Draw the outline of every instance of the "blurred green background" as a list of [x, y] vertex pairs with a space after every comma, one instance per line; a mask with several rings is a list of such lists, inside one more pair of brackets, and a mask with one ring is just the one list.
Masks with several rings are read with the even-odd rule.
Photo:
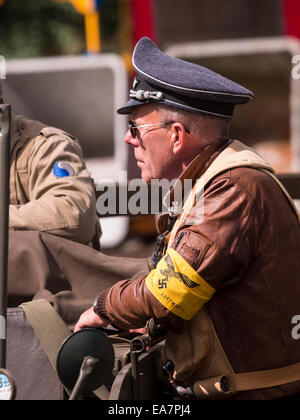
[[[56, 3], [51, 0], [6, 0], [0, 8], [0, 54], [8, 58], [21, 58], [47, 56], [81, 54], [85, 52], [85, 40], [84, 17], [77, 12], [71, 3]], [[101, 8], [101, 27], [102, 51], [112, 51], [117, 52], [118, 46], [118, 7], [117, 0], [103, 0]]]

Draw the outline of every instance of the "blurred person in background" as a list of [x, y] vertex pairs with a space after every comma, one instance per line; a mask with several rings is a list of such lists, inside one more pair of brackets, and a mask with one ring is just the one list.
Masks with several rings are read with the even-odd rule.
[[[17, 116], [12, 112], [10, 167], [10, 185], [9, 230], [14, 231], [26, 230], [45, 232], [99, 249], [99, 241], [101, 233], [99, 222], [96, 212], [96, 201], [93, 181], [90, 176], [85, 164], [81, 147], [77, 139], [60, 129], [48, 126], [38, 121], [32, 121], [23, 116]], [[0, 99], [3, 104], [2, 91], [2, 85], [0, 80]]]
[[[128, 103], [118, 110], [119, 114], [132, 114], [125, 140], [133, 148], [142, 179], [150, 184], [152, 179], [184, 180], [192, 179], [194, 187], [171, 223], [163, 215], [159, 221], [161, 240], [153, 259], [152, 269], [149, 274], [121, 281], [106, 290], [101, 289], [92, 307], [82, 314], [76, 326], [75, 332], [87, 327], [103, 327], [110, 324], [121, 330], [141, 329], [151, 319], [166, 329], [166, 339], [163, 358], [172, 362], [171, 383], [193, 390], [194, 397], [201, 399], [216, 399], [228, 397], [235, 399], [264, 399], [293, 398], [300, 395], [300, 341], [292, 338], [292, 319], [299, 312], [300, 234], [299, 215], [292, 200], [277, 179], [271, 166], [254, 151], [243, 144], [228, 137], [229, 124], [236, 105], [249, 102], [254, 96], [249, 90], [203, 67], [167, 56], [148, 38], [143, 38], [138, 43], [133, 54], [133, 64], [137, 73]], [[225, 375], [229, 378], [222, 388], [221, 378]], [[194, 201], [200, 191], [204, 199]], [[203, 217], [197, 216], [202, 205]], [[169, 193], [171, 198], [174, 194], [175, 186]]]
[[[8, 307], [14, 307], [33, 299], [48, 299], [68, 325], [72, 325], [82, 312], [89, 307], [91, 298], [101, 287], [105, 288], [109, 287], [121, 278], [128, 278], [140, 271], [149, 271], [147, 258], [118, 258], [106, 256], [100, 252], [101, 229], [96, 210], [96, 201], [94, 183], [86, 167], [81, 147], [77, 139], [60, 129], [48, 126], [38, 121], [32, 121], [23, 116], [18, 116], [12, 112], [10, 173], [9, 236], [8, 291]], [[0, 83], [0, 94], [2, 103], [2, 87]], [[22, 266], [22, 275], [19, 274]]]

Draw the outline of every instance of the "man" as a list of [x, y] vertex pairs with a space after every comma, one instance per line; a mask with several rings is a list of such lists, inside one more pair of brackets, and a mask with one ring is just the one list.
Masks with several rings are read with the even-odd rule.
[[[197, 398], [229, 396], [236, 398], [271, 399], [289, 396], [300, 392], [300, 341], [292, 338], [292, 318], [299, 313], [300, 231], [298, 214], [291, 199], [276, 179], [270, 166], [256, 153], [239, 142], [228, 140], [228, 127], [235, 105], [250, 101], [253, 95], [250, 91], [202, 67], [169, 57], [161, 52], [149, 38], [143, 38], [136, 46], [133, 56], [133, 64], [137, 72], [130, 100], [118, 113], [133, 115], [124, 141], [133, 147], [142, 178], [149, 183], [151, 179], [192, 179], [194, 187], [186, 200], [170, 233], [165, 232], [165, 242], [155, 257], [153, 271], [137, 279], [127, 279], [100, 293], [93, 306], [81, 316], [74, 331], [87, 327], [101, 327], [109, 324], [124, 330], [142, 328], [151, 317], [167, 329], [164, 359], [171, 359], [175, 366], [173, 380], [184, 386], [191, 386]], [[167, 229], [164, 218], [159, 224], [162, 232]], [[204, 202], [204, 214], [199, 219], [199, 208]], [[194, 202], [201, 192], [204, 199]]]
[[[32, 121], [24, 117], [12, 114], [10, 172], [10, 192], [9, 227], [11, 231], [22, 230], [31, 230], [45, 232], [74, 241], [99, 248], [99, 238], [100, 228], [96, 213], [96, 203], [93, 183], [86, 168], [81, 147], [78, 141], [72, 136], [59, 129], [45, 125], [37, 121]], [[0, 80], [0, 99], [2, 102], [2, 86]]]

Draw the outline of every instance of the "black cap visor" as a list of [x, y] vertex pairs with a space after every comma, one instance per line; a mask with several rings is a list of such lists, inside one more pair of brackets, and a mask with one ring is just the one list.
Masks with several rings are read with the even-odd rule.
[[164, 105], [181, 110], [192, 112], [205, 116], [231, 120], [233, 116], [234, 108], [234, 104], [217, 104], [212, 102], [196, 100], [187, 102], [186, 100], [183, 102], [179, 101], [178, 98], [172, 98], [168, 97], [158, 102], [153, 100], [139, 101], [135, 99], [131, 99], [122, 107], [117, 110], [117, 113], [123, 115], [132, 114], [135, 109], [142, 106], [149, 104], [159, 104]]

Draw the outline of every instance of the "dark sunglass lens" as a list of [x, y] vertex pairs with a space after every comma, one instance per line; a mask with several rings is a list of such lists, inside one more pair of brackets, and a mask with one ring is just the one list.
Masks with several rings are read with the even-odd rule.
[[137, 129], [135, 127], [133, 122], [131, 121], [128, 122], [128, 127], [130, 131], [132, 138], [134, 138], [135, 139], [137, 135]]

